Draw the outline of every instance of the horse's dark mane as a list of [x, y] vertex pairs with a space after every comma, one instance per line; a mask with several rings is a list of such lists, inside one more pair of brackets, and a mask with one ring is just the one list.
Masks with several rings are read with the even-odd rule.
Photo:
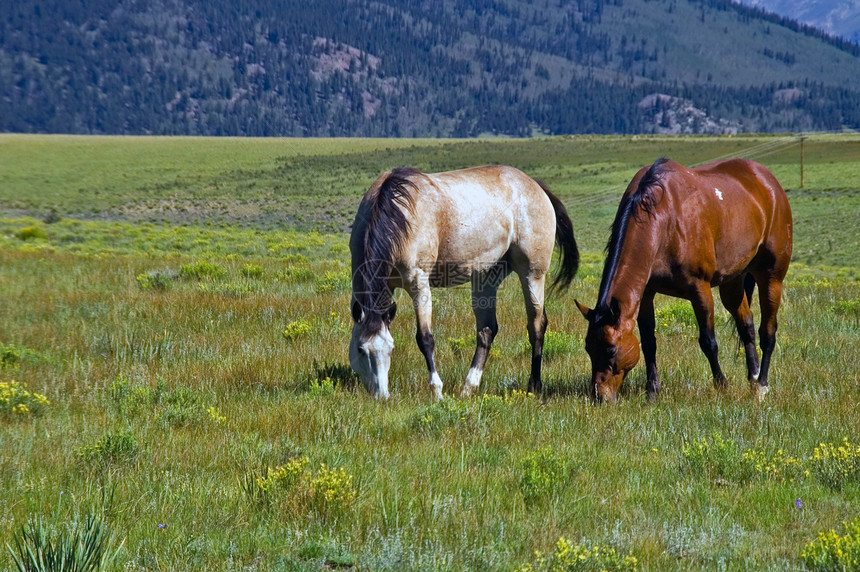
[[421, 174], [417, 169], [403, 167], [394, 169], [377, 188], [366, 195], [368, 218], [364, 234], [363, 247], [364, 261], [357, 279], [363, 283], [358, 288], [354, 288], [358, 301], [365, 313], [365, 332], [370, 333], [378, 332], [392, 305], [391, 292], [388, 287], [387, 281], [392, 269], [394, 255], [402, 249], [410, 231], [410, 223], [404, 211], [414, 213], [414, 198], [410, 192], [416, 188], [410, 177]]
[[636, 190], [622, 199], [611, 227], [611, 233], [606, 248], [607, 256], [604, 266], [598, 298], [594, 312], [595, 320], [599, 323], [606, 319], [610, 312], [608, 296], [610, 288], [618, 267], [628, 225], [631, 217], [637, 217], [639, 212], [643, 211], [649, 215], [653, 214], [655, 199], [653, 192], [654, 187], [660, 185], [663, 174], [663, 165], [667, 162], [667, 158], [659, 158], [648, 170], [641, 179]]

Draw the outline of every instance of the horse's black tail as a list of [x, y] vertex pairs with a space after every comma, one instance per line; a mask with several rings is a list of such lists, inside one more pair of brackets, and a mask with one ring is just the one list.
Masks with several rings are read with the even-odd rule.
[[557, 287], [564, 289], [568, 287], [577, 273], [579, 264], [579, 253], [573, 230], [573, 226], [566, 209], [560, 199], [554, 195], [543, 182], [537, 181], [548, 197], [554, 209], [556, 221], [556, 241], [560, 248], [559, 267], [557, 274], [549, 290], [553, 290]]

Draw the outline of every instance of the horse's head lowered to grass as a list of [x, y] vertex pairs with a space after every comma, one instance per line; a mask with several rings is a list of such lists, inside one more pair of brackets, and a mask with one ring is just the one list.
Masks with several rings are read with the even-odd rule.
[[389, 398], [388, 377], [394, 345], [394, 341], [389, 329], [396, 312], [396, 305], [388, 295], [388, 305], [364, 306], [354, 296], [351, 309], [354, 322], [349, 348], [349, 356], [350, 364], [359, 376], [363, 384], [370, 394], [381, 399]]
[[618, 301], [613, 298], [608, 305], [591, 310], [577, 301], [576, 303], [580, 311], [589, 323], [585, 341], [585, 348], [591, 359], [592, 367], [592, 391], [595, 398], [601, 401], [613, 401], [622, 385], [627, 373], [637, 365], [640, 356], [639, 343], [633, 332], [635, 321], [622, 319]]

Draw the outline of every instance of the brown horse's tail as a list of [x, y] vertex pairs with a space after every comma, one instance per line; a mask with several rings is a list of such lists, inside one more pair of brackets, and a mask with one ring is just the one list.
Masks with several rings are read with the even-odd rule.
[[537, 181], [548, 197], [554, 209], [556, 221], [556, 241], [560, 248], [559, 267], [555, 278], [550, 287], [551, 291], [558, 287], [564, 289], [568, 287], [577, 273], [579, 264], [579, 253], [573, 230], [573, 226], [566, 209], [560, 199], [553, 194], [543, 182]]

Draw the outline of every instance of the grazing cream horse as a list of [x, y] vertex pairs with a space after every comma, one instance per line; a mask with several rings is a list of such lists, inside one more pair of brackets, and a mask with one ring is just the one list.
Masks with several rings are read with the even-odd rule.
[[577, 272], [579, 256], [571, 222], [563, 205], [543, 184], [509, 166], [485, 166], [430, 175], [411, 168], [398, 168], [379, 177], [368, 190], [360, 203], [351, 234], [352, 290], [351, 311], [354, 322], [349, 351], [350, 362], [370, 394], [383, 399], [389, 396], [388, 376], [394, 344], [389, 328], [397, 308], [392, 298], [394, 288], [403, 287], [413, 300], [417, 323], [416, 341], [427, 363], [430, 385], [436, 398], [441, 398], [443, 384], [434, 363], [434, 340], [431, 327], [432, 300], [430, 287], [451, 287], [471, 281], [472, 307], [476, 320], [477, 346], [461, 395], [467, 397], [478, 388], [489, 351], [499, 327], [496, 318], [496, 296], [499, 285], [512, 271], [519, 277], [525, 300], [529, 338], [532, 348], [531, 373], [528, 384], [529, 391], [540, 392], [542, 348], [547, 322], [544, 306], [545, 278], [550, 266], [554, 242], [560, 244], [560, 266], [553, 286], [567, 287]]

